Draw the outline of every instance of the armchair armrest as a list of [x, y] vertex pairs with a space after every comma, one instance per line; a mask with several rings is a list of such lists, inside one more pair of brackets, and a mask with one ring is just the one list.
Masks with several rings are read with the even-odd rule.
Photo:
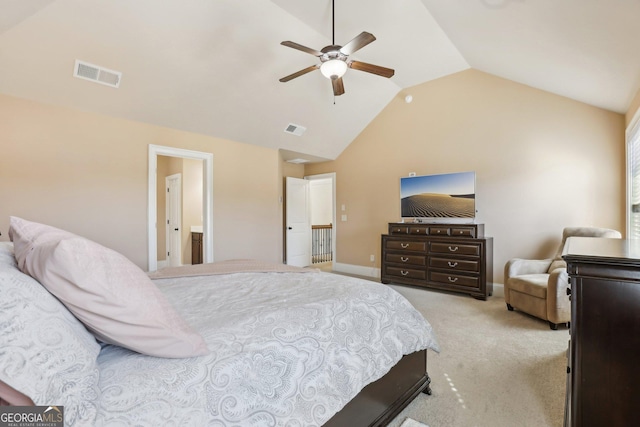
[[547, 288], [547, 313], [549, 321], [556, 324], [570, 322], [571, 316], [571, 307], [570, 298], [567, 294], [567, 290], [569, 286], [569, 277], [566, 268], [557, 268], [550, 273]]
[[547, 272], [552, 262], [552, 259], [536, 260], [523, 259], [519, 258], [515, 258], [508, 261], [505, 267], [505, 281], [511, 277], [527, 274], [541, 274]]

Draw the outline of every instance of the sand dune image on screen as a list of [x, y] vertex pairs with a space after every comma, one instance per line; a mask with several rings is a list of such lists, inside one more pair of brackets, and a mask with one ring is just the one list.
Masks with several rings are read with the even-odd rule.
[[402, 217], [441, 217], [470, 218], [474, 218], [474, 199], [467, 196], [458, 197], [444, 194], [424, 193], [403, 198], [401, 202]]

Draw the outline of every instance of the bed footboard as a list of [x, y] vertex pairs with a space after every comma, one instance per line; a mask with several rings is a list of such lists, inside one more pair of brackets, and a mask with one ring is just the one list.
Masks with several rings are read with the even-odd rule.
[[427, 372], [427, 350], [422, 350], [405, 356], [384, 376], [378, 380], [368, 385], [350, 402], [327, 422], [323, 427], [340, 427], [345, 426], [364, 427], [368, 426], [372, 427], [385, 426], [417, 396], [422, 392], [430, 394], [430, 379]]

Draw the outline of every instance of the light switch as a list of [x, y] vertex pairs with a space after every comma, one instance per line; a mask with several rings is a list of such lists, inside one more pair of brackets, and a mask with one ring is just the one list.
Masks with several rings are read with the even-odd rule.
[[346, 205], [344, 204], [341, 205], [341, 210], [344, 211], [346, 211]]
[[345, 214], [344, 213], [341, 217], [341, 219], [343, 222], [347, 221], [347, 215]]

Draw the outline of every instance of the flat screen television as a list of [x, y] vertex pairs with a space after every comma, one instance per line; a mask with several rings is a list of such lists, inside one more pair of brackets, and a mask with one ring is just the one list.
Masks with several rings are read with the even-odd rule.
[[475, 172], [458, 172], [452, 173], [405, 177], [400, 178], [401, 214], [403, 221], [407, 219], [440, 221], [449, 220], [456, 222], [473, 222], [476, 213], [475, 202]]

